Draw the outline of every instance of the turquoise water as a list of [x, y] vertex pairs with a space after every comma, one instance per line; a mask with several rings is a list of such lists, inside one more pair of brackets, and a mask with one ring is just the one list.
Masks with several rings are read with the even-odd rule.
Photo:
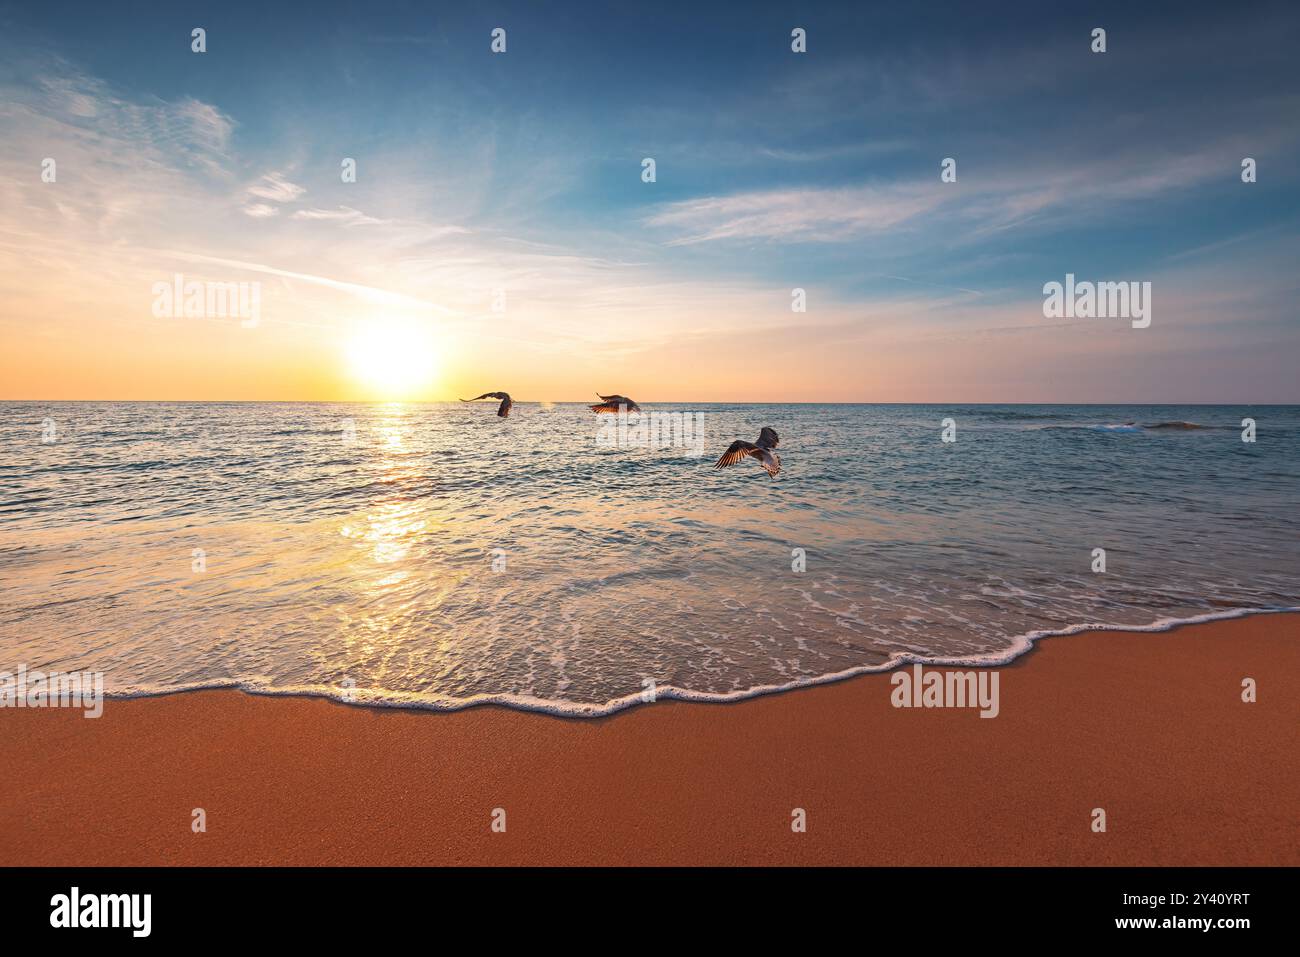
[[[437, 709], [488, 701], [576, 714], [601, 714], [638, 699], [649, 681], [659, 696], [730, 698], [914, 660], [1008, 661], [1038, 636], [1100, 625], [1158, 629], [1175, 622], [1300, 604], [1300, 407], [1168, 406], [644, 405], [646, 412], [691, 413], [696, 449], [603, 442], [597, 417], [580, 405], [519, 402], [505, 421], [489, 405], [0, 403], [0, 666], [98, 670], [115, 695], [223, 685]], [[778, 431], [783, 471], [773, 480], [751, 459], [719, 472], [711, 465], [734, 438], [756, 439], [762, 425]], [[1257, 442], [1240, 439], [1246, 416], [1257, 420]], [[940, 441], [945, 417], [955, 423], [956, 442]], [[1105, 548], [1106, 571], [1093, 572], [1095, 548]]]

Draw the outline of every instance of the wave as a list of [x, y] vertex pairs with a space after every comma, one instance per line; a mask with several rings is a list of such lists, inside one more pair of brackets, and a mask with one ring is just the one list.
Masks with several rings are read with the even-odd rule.
[[953, 409], [953, 414], [964, 415], [986, 420], [1021, 421], [1035, 421], [1048, 420], [1061, 417], [1061, 413], [1057, 411], [1047, 412], [1037, 411], [1031, 412], [1012, 409], [994, 409], [975, 406], [977, 407], [958, 407]]
[[1060, 430], [1077, 431], [1088, 431], [1110, 433], [1139, 433], [1143, 432], [1143, 427], [1132, 423], [1122, 424], [1091, 424], [1069, 425], [1058, 424], [1043, 426], [1042, 429], [1046, 431]]
[[[605, 717], [647, 702], [641, 690], [601, 703], [572, 702], [508, 693], [488, 694], [462, 698], [356, 688], [346, 695], [337, 689], [314, 686], [271, 686], [253, 681], [232, 679], [171, 687], [142, 687], [104, 693], [107, 699], [126, 700], [210, 690], [237, 690], [254, 695], [322, 698], [346, 705], [451, 712], [488, 705], [569, 718]], [[1300, 605], [1269, 608], [1239, 608], [1179, 618], [1162, 618], [1146, 625], [1083, 623], [1062, 628], [1038, 630], [1014, 637], [1008, 647], [1000, 652], [963, 656], [926, 656], [900, 652], [882, 664], [858, 666], [836, 672], [774, 685], [763, 685], [730, 692], [700, 692], [668, 685], [655, 688], [655, 700], [676, 700], [703, 703], [727, 703], [833, 683], [866, 674], [886, 672], [914, 664], [942, 667], [995, 667], [1007, 665], [1031, 650], [1036, 642], [1044, 638], [1066, 636], [1096, 631], [1114, 631], [1134, 633], [1162, 633], [1187, 625], [1240, 618], [1260, 614], [1300, 613]]]
[[1197, 430], [1231, 428], [1230, 426], [1210, 426], [1192, 422], [1182, 421], [1168, 421], [1144, 426], [1144, 428], [1155, 430], [1165, 429], [1172, 430]]
[[1164, 421], [1155, 423], [1139, 424], [1134, 422], [1118, 423], [1068, 424], [1055, 424], [1043, 426], [1043, 430], [1083, 430], [1112, 433], [1137, 433], [1162, 430], [1173, 431], [1232, 430], [1236, 426], [1217, 426], [1185, 421]]

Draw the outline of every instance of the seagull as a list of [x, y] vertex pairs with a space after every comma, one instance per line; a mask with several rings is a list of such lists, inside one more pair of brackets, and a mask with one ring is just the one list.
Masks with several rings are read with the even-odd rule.
[[604, 395], [597, 393], [602, 403], [589, 406], [592, 411], [598, 413], [617, 413], [620, 406], [626, 406], [629, 413], [640, 413], [641, 409], [632, 399], [619, 395]]
[[513, 403], [511, 398], [508, 393], [502, 392], [488, 392], [469, 400], [461, 399], [462, 402], [469, 402], [476, 401], [487, 398], [500, 399], [501, 401], [497, 411], [497, 415], [504, 418], [509, 416]]
[[720, 469], [733, 465], [749, 455], [757, 458], [770, 477], [775, 477], [780, 470], [780, 460], [773, 450], [779, 445], [779, 437], [772, 427], [762, 427], [757, 443], [750, 443], [743, 440], [736, 440], [718, 460], [714, 468]]

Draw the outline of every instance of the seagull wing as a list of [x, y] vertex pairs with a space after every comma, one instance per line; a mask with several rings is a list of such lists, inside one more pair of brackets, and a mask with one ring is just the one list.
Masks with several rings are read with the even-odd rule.
[[626, 406], [629, 413], [640, 413], [641, 409], [637, 403], [626, 396], [618, 395], [604, 395], [596, 393], [602, 399], [602, 403], [590, 407], [593, 411], [617, 413], [619, 405]]
[[513, 403], [511, 397], [505, 393], [498, 393], [493, 396], [501, 398], [501, 402], [497, 414], [500, 417], [508, 417], [510, 413]]
[[640, 413], [640, 408], [633, 400], [621, 395], [604, 395], [596, 393], [603, 400], [601, 403], [589, 406], [592, 411], [599, 413], [617, 413], [620, 406], [625, 406], [629, 413]]
[[773, 449], [777, 447], [779, 443], [779, 439], [775, 430], [770, 427], [763, 427], [760, 432], [760, 436], [757, 443], [758, 447], [764, 449]]
[[508, 399], [507, 393], [497, 392], [488, 392], [471, 399], [461, 399], [462, 402], [475, 401], [487, 398]]
[[736, 440], [719, 459], [715, 465], [717, 469], [728, 467], [740, 461], [747, 456], [753, 455], [759, 451], [758, 447], [751, 443], [741, 440]]

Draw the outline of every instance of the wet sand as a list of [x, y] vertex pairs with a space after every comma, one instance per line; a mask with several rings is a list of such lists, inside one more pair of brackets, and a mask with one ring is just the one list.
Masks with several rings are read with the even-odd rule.
[[[895, 709], [887, 673], [727, 705], [663, 701], [600, 719], [565, 719], [489, 706], [444, 714], [354, 707], [323, 700], [213, 691], [107, 703], [97, 721], [71, 710], [0, 709], [0, 863], [52, 865], [241, 864], [491, 864], [1300, 865], [1300, 615], [1288, 613], [1193, 625], [1158, 634], [1102, 632], [1048, 639], [999, 674], [1000, 714], [983, 720], [974, 709]], [[1258, 702], [1242, 703], [1242, 678], [1257, 680]], [[1091, 830], [1093, 808], [1106, 810], [1106, 833]], [[807, 832], [791, 831], [794, 808], [806, 810]], [[206, 810], [206, 833], [192, 832], [194, 808]], [[495, 808], [505, 810], [505, 833], [491, 830]]]

